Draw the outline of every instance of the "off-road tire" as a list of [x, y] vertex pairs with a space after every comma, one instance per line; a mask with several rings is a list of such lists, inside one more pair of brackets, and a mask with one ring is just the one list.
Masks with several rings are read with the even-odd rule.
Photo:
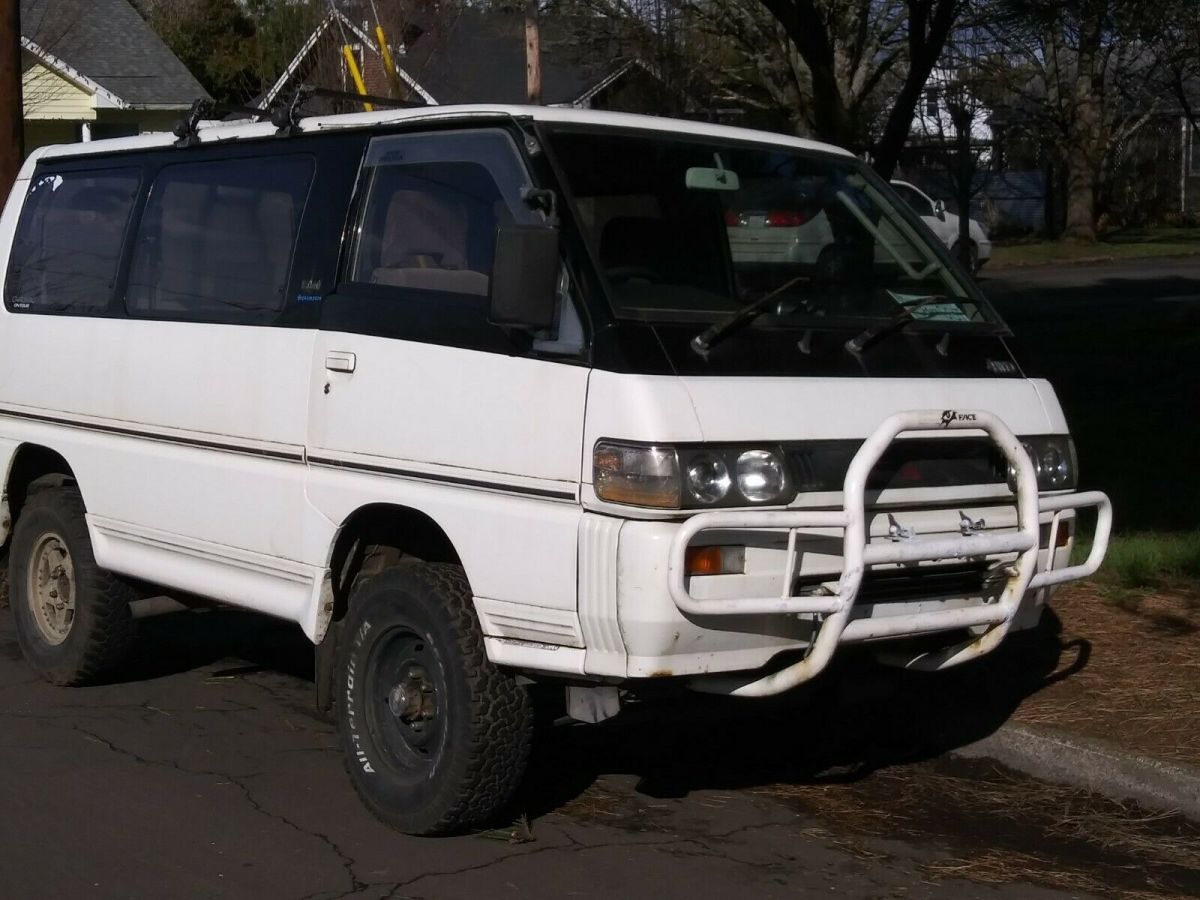
[[[125, 658], [136, 634], [129, 604], [136, 597], [132, 588], [118, 577], [97, 565], [89, 536], [82, 497], [76, 487], [66, 486], [43, 489], [30, 494], [15, 524], [9, 558], [9, 595], [19, 644], [27, 661], [45, 680], [58, 685], [73, 685], [92, 681], [110, 671]], [[30, 570], [37, 547], [48, 536], [54, 536], [67, 549], [73, 573], [74, 616], [61, 643], [49, 641], [36, 620], [33, 605], [35, 601], [30, 582]]]
[[[527, 690], [488, 660], [468, 583], [461, 567], [411, 561], [364, 578], [354, 587], [338, 650], [334, 696], [336, 716], [346, 769], [363, 802], [382, 821], [406, 834], [429, 835], [459, 832], [486, 824], [510, 800], [526, 769], [532, 735], [532, 710]], [[436, 715], [417, 723], [441, 730], [425, 732], [431, 746], [412, 751], [410, 722], [381, 700], [391, 696], [396, 671], [387, 661], [422, 653], [423, 684], [437, 684], [432, 694]]]

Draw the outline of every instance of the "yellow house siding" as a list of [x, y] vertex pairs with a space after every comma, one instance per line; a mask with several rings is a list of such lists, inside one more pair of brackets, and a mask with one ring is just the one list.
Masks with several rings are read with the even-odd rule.
[[92, 95], [39, 63], [31, 67], [23, 76], [24, 116], [28, 120], [55, 120], [90, 121], [97, 118]]

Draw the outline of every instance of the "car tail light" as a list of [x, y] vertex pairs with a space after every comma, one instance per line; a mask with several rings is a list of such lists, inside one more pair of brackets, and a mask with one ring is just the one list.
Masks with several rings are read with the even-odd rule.
[[738, 211], [732, 210], [727, 210], [725, 213], [725, 223], [727, 227], [737, 227], [743, 224], [742, 214]]
[[810, 220], [811, 216], [808, 212], [796, 210], [775, 210], [767, 213], [764, 223], [769, 227], [795, 227], [802, 226]]

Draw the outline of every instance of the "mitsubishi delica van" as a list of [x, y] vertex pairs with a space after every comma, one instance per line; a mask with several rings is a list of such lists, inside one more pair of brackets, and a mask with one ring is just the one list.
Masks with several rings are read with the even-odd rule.
[[[816, 679], [840, 650], [857, 643], [897, 666], [936, 670], [989, 653], [1011, 632], [1036, 625], [1051, 587], [1095, 572], [1106, 550], [1112, 511], [1103, 493], [1078, 493], [1075, 451], [1053, 388], [1024, 375], [1008, 349], [1008, 328], [936, 237], [869, 167], [835, 147], [759, 132], [672, 120], [551, 108], [432, 107], [208, 128], [38, 150], [24, 167], [0, 220], [0, 471], [4, 478], [1, 517], [17, 636], [30, 665], [55, 684], [83, 683], [115, 667], [130, 646], [136, 618], [200, 598], [295, 621], [316, 646], [318, 700], [334, 709], [350, 779], [374, 814], [407, 833], [442, 833], [484, 824], [514, 792], [529, 754], [532, 686], [558, 683], [573, 719], [605, 720], [653, 679], [716, 695], [763, 698]], [[756, 254], [736, 244], [733, 222], [821, 220], [821, 241], [804, 253]], [[1070, 565], [1079, 509], [1098, 510], [1089, 558]]]

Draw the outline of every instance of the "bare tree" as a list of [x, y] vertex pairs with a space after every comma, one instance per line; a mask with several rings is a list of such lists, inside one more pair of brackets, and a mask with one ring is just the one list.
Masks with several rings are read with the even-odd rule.
[[1200, 128], [1200, 41], [1200, 15], [1193, 0], [1163, 0], [1147, 11], [1144, 28], [1145, 38], [1162, 66], [1159, 75], [1164, 91], [1173, 98], [1193, 128]]
[[1154, 74], [1159, 64], [1148, 45], [1138, 40], [1137, 16], [1144, 14], [1145, 4], [1134, 0], [1003, 0], [1005, 12], [996, 34], [1007, 50], [1004, 64], [1008, 70], [1010, 89], [1018, 95], [1031, 116], [1027, 126], [1037, 128], [1050, 156], [1065, 175], [1065, 238], [1086, 241], [1096, 240], [1097, 202], [1103, 180], [1123, 146], [1163, 109], [1162, 97], [1153, 93]]
[[914, 122], [911, 148], [944, 172], [959, 212], [958, 233], [955, 248], [965, 266], [973, 270], [976, 260], [970, 230], [970, 212], [973, 199], [985, 187], [994, 149], [990, 124], [993, 98], [986, 62], [987, 55], [996, 51], [977, 22], [969, 22], [956, 30], [949, 40], [941, 62], [926, 85], [924, 102], [919, 104]]
[[[885, 178], [893, 173], [909, 134], [916, 105], [963, 6], [963, 0], [759, 0], [781, 26], [806, 66], [811, 87], [811, 116], [814, 133], [818, 138], [855, 149], [864, 150], [862, 120], [856, 113], [876, 90], [888, 89], [890, 104], [880, 135], [869, 144], [875, 167]], [[904, 38], [901, 47], [891, 43], [896, 36]], [[891, 75], [896, 79], [892, 85], [884, 84]]]

